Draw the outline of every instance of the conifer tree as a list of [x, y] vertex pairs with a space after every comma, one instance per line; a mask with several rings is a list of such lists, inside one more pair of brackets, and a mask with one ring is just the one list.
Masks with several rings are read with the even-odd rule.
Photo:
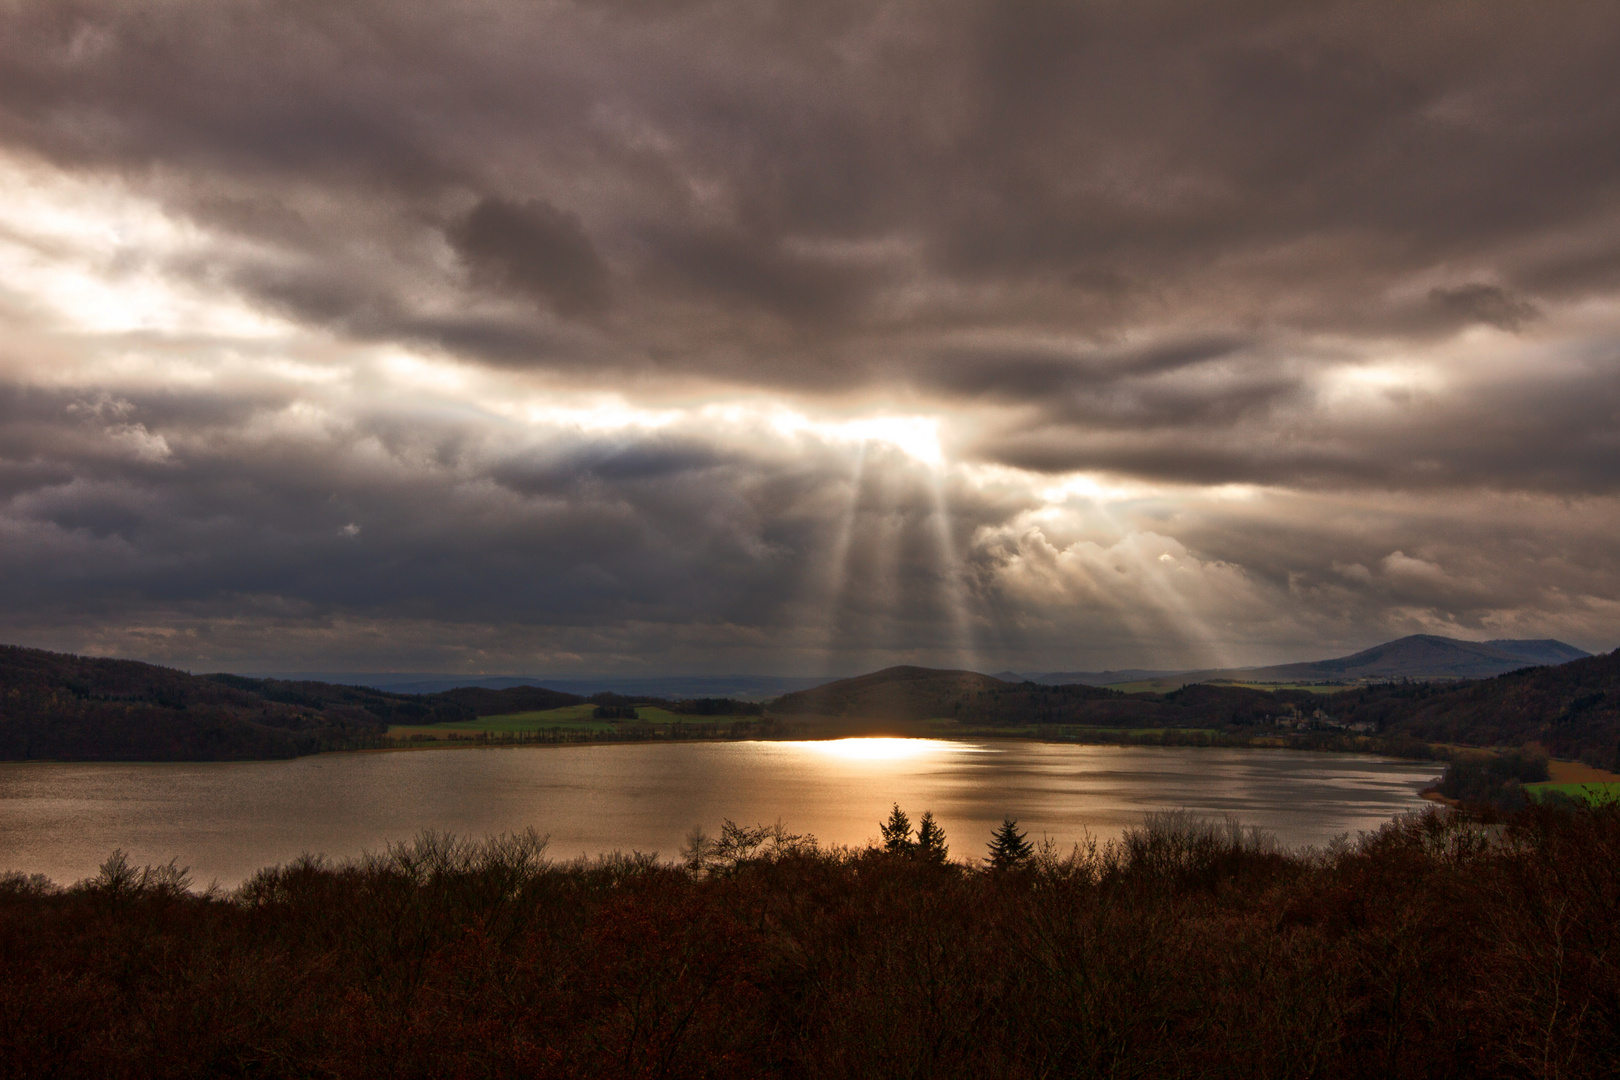
[[906, 854], [914, 848], [914, 842], [911, 838], [911, 826], [909, 818], [896, 803], [887, 822], [880, 824], [884, 850], [891, 854]]
[[946, 859], [948, 852], [944, 830], [935, 820], [930, 810], [924, 812], [919, 823], [916, 846], [918, 855], [929, 862], [943, 863]]
[[1024, 863], [1033, 853], [1032, 845], [1027, 841], [1024, 833], [1018, 831], [1016, 820], [1004, 815], [1003, 823], [995, 832], [989, 847], [990, 854], [987, 859], [992, 870], [1001, 871], [1012, 869]]

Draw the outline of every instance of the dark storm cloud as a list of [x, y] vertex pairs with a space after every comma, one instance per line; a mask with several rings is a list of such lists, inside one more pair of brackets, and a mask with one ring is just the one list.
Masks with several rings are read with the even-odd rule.
[[1351, 401], [1318, 409], [1297, 383], [1261, 372], [1233, 372], [1203, 383], [1121, 384], [1104, 395], [1080, 398], [1084, 411], [1058, 397], [1035, 415], [986, 435], [977, 452], [987, 457], [1042, 471], [1101, 470], [1173, 482], [1263, 484], [1322, 490], [1368, 487], [1407, 490], [1487, 490], [1556, 493], [1569, 496], [1620, 492], [1616, 418], [1620, 416], [1620, 346], [1617, 342], [1602, 359], [1555, 371], [1551, 365], [1453, 395], [1396, 387], [1368, 392]]
[[[5, 629], [58, 647], [104, 647], [183, 662], [277, 655], [329, 662], [331, 649], [385, 661], [392, 647], [460, 664], [450, 636], [501, 634], [481, 645], [497, 663], [532, 664], [536, 655], [573, 655], [553, 667], [634, 665], [637, 654], [678, 655], [680, 664], [711, 665], [713, 651], [758, 651], [761, 663], [814, 668], [828, 653], [910, 655], [939, 644], [939, 583], [949, 571], [929, 488], [895, 459], [851, 493], [847, 455], [827, 450], [720, 450], [694, 432], [555, 433], [541, 442], [491, 440], [488, 427], [428, 414], [362, 414], [323, 434], [275, 429], [287, 403], [261, 399], [247, 424], [234, 415], [245, 403], [159, 395], [88, 404], [71, 394], [32, 394], [5, 399], [6, 430], [31, 429], [27, 445], [0, 446], [0, 580], [6, 587]], [[951, 543], [964, 544], [980, 524], [1006, 519], [1007, 509], [965, 495], [956, 501]], [[318, 632], [341, 623], [350, 637], [334, 644]], [[854, 515], [841, 541], [838, 521]], [[161, 427], [163, 453], [150, 452]]]
[[565, 317], [602, 311], [609, 301], [609, 273], [576, 216], [564, 212], [539, 199], [519, 205], [487, 196], [450, 233], [451, 239], [475, 275], [540, 300]]
[[[1253, 646], [1423, 626], [1526, 627], [1556, 609], [1593, 634], [1620, 573], [1593, 543], [1619, 485], [1620, 8], [1584, 3], [922, 3], [585, 3], [251, 0], [218, 3], [14, 0], [0, 7], [0, 151], [149, 198], [196, 232], [179, 256], [105, 239], [104, 261], [246, 303], [290, 323], [288, 349], [332, 377], [293, 387], [266, 374], [125, 380], [121, 355], [243, 354], [222, 338], [80, 328], [35, 350], [47, 308], [1, 295], [7, 387], [0, 394], [0, 553], [13, 626], [106, 615], [127, 634], [209, 633], [254, 656], [274, 634], [327, 625], [431, 654], [446, 625], [491, 650], [501, 635], [544, 654], [627, 658], [650, 649], [754, 649], [864, 659], [946, 658], [969, 643], [1116, 642], [1115, 664], [1147, 662], [1128, 648], [1189, 635], [1161, 599], [1185, 579], [1187, 608], [1217, 626], [1248, 620]], [[1264, 512], [1119, 510], [1123, 523], [1071, 534], [1026, 517], [1040, 500], [934, 478], [895, 454], [683, 421], [663, 429], [526, 433], [503, 418], [365, 399], [388, 382], [369, 357], [392, 349], [432, 355], [491, 379], [484, 403], [552, 386], [664, 403], [730, 395], [833, 415], [871, 411], [944, 416], [947, 445], [977, 463], [1172, 485], [1261, 485], [1282, 491]], [[1547, 500], [1541, 540], [1515, 517], [1516, 500]], [[1339, 501], [1383, 494], [1401, 508], [1337, 516]], [[1285, 615], [1306, 598], [1342, 619]], [[244, 346], [270, 369], [279, 344]], [[98, 358], [69, 379], [76, 348]]]
[[[636, 364], [669, 303], [685, 321], [680, 362], [700, 370], [716, 337], [739, 333], [735, 314], [761, 310], [817, 334], [835, 328], [857, 355], [893, 350], [888, 332], [1019, 325], [1104, 337], [1187, 308], [1239, 323], [1254, 318], [1314, 329], [1373, 331], [1408, 319], [1390, 285], [1463, 265], [1494, 272], [1508, 292], [1492, 307], [1465, 282], [1420, 290], [1493, 325], [1520, 324], [1538, 286], [1568, 296], [1605, 271], [1580, 231], [1609, 219], [1620, 173], [1620, 103], [1610, 91], [1615, 16], [1598, 5], [1019, 5], [843, 5], [601, 9], [595, 5], [239, 4], [131, 9], [124, 5], [23, 3], [14, 9], [0, 84], [0, 123], [9, 143], [74, 163], [144, 174], [172, 204], [303, 250], [334, 242], [323, 221], [240, 208], [307, 197], [370, 208], [359, 239], [437, 234], [458, 248], [487, 288], [521, 291], [566, 314], [601, 309], [613, 268], [646, 286], [616, 329], [623, 364]], [[797, 365], [764, 364], [755, 378], [792, 383]], [[928, 369], [928, 351], [901, 356], [898, 365]], [[285, 281], [266, 294], [298, 295]]]
[[1478, 283], [1473, 283], [1450, 288], [1435, 287], [1429, 294], [1430, 300], [1442, 310], [1468, 321], [1484, 323], [1504, 330], [1517, 331], [1530, 321], [1539, 317], [1540, 312], [1534, 305], [1517, 297], [1500, 287]]
[[[136, 654], [194, 666], [240, 666], [268, 656], [319, 667], [340, 656], [356, 662], [564, 671], [663, 666], [851, 672], [899, 661], [999, 665], [1039, 656], [1050, 666], [1135, 660], [1199, 664], [1282, 655], [1303, 640], [1367, 644], [1369, 635], [1449, 628], [1459, 633], [1558, 632], [1592, 648], [1608, 619], [1600, 598], [1619, 573], [1608, 537], [1613, 501], [1471, 499], [1457, 506], [1404, 494], [1219, 504], [1145, 503], [1112, 511], [1103, 535], [1083, 512], [1074, 533], [1024, 517], [1039, 501], [956, 479], [942, 487], [896, 450], [875, 444], [856, 458], [826, 445], [717, 440], [704, 427], [585, 434], [559, 429], [544, 438], [430, 412], [358, 412], [320, 432], [277, 426], [300, 406], [273, 396], [151, 393], [111, 399], [32, 391], [4, 395], [4, 431], [26, 433], [0, 446], [0, 564], [6, 633], [38, 644]], [[1234, 655], [1212, 650], [1207, 626], [1237, 619], [1244, 629], [1223, 631]]]

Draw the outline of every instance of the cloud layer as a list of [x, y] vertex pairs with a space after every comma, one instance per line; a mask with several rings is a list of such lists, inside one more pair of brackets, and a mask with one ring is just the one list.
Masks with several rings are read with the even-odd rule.
[[1034, 669], [1303, 660], [1415, 630], [1486, 636], [1553, 636], [1604, 649], [1620, 634], [1620, 250], [1620, 15], [1601, 4], [927, 4], [259, 2], [142, 4], [12, 0], [0, 12], [0, 578], [10, 639], [210, 666], [576, 671], [849, 671], [896, 660]]

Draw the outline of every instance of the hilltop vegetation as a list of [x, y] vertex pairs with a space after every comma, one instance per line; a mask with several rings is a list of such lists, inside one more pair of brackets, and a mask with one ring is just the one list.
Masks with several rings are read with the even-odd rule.
[[[0, 1060], [10, 1078], [281, 1076], [392, 1077], [992, 1077], [1011, 1080], [1053, 1076], [1402, 1078], [1596, 1076], [1620, 1071], [1620, 812], [1532, 809], [1501, 824], [1444, 811], [1404, 818], [1361, 840], [1311, 854], [1284, 853], [1250, 830], [1160, 814], [1113, 845], [1034, 853], [999, 871], [926, 857], [919, 849], [828, 851], [780, 829], [732, 828], [682, 866], [634, 855], [552, 864], [534, 834], [469, 845], [436, 835], [349, 864], [307, 859], [260, 872], [234, 895], [187, 893], [178, 867], [134, 868], [115, 856], [97, 877], [65, 892], [21, 876], [0, 877]], [[983, 857], [985, 837], [951, 837], [955, 847]]]
[[930, 669], [912, 666], [900, 666], [782, 696], [771, 703], [771, 711], [784, 715], [814, 715], [914, 720], [947, 717], [971, 718], [983, 722], [1033, 722], [1030, 717], [1041, 716], [1040, 722], [1060, 722], [1078, 702], [1121, 699], [1117, 692], [1081, 685], [1050, 687], [1029, 683], [1009, 683], [995, 677], [967, 671]]
[[1031, 682], [1014, 683], [968, 671], [943, 671], [914, 667], [898, 667], [784, 696], [771, 703], [772, 713], [909, 720], [944, 719], [983, 726], [1072, 725], [1117, 728], [1188, 728], [1262, 722], [1320, 704], [1318, 697], [1303, 691], [1269, 691], [1209, 684], [1193, 684], [1165, 694], [1125, 692], [1082, 684], [1048, 685]]
[[[326, 751], [388, 746], [390, 726], [451, 731], [479, 718], [586, 705], [625, 708], [638, 704], [655, 706], [682, 717], [758, 716], [758, 704], [708, 698], [674, 701], [600, 694], [587, 698], [539, 687], [521, 686], [497, 690], [469, 687], [429, 694], [407, 694], [319, 682], [253, 678], [228, 674], [199, 675], [143, 663], [0, 646], [0, 760], [246, 760], [284, 758]], [[691, 733], [707, 733], [712, 725], [697, 724]]]
[[278, 688], [253, 685], [264, 681], [227, 677], [212, 679], [138, 662], [76, 656], [14, 647], [0, 647], [0, 758], [11, 760], [221, 760], [283, 758], [361, 744], [381, 737], [385, 722], [372, 711], [381, 704], [364, 697], [321, 696], [307, 684], [290, 684], [301, 689], [278, 693]]
[[1370, 723], [1380, 730], [1397, 730], [1416, 739], [1482, 746], [1521, 746], [1534, 741], [1555, 756], [1578, 759], [1606, 770], [1620, 768], [1620, 650], [1616, 651], [1563, 664], [1522, 670], [1484, 680], [1453, 684], [1419, 684], [1372, 687], [1335, 696], [1332, 707], [1337, 715]]

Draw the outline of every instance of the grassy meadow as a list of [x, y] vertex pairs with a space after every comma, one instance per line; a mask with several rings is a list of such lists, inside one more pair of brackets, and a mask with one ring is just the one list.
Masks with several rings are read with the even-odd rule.
[[1524, 785], [1524, 791], [1531, 800], [1538, 802], [1545, 802], [1554, 797], [1580, 802], [1590, 805], [1606, 805], [1620, 803], [1620, 783], [1610, 782], [1566, 783], [1544, 782]]
[[420, 743], [460, 741], [482, 737], [512, 737], [551, 732], [581, 736], [627, 734], [643, 730], [649, 735], [662, 729], [666, 732], [675, 724], [727, 725], [737, 721], [757, 720], [757, 717], [708, 716], [700, 717], [679, 715], [659, 706], [645, 705], [635, 707], [636, 719], [609, 720], [594, 718], [595, 706], [589, 702], [552, 709], [486, 716], [471, 720], [426, 725], [414, 724], [391, 724], [386, 731], [389, 739]]

